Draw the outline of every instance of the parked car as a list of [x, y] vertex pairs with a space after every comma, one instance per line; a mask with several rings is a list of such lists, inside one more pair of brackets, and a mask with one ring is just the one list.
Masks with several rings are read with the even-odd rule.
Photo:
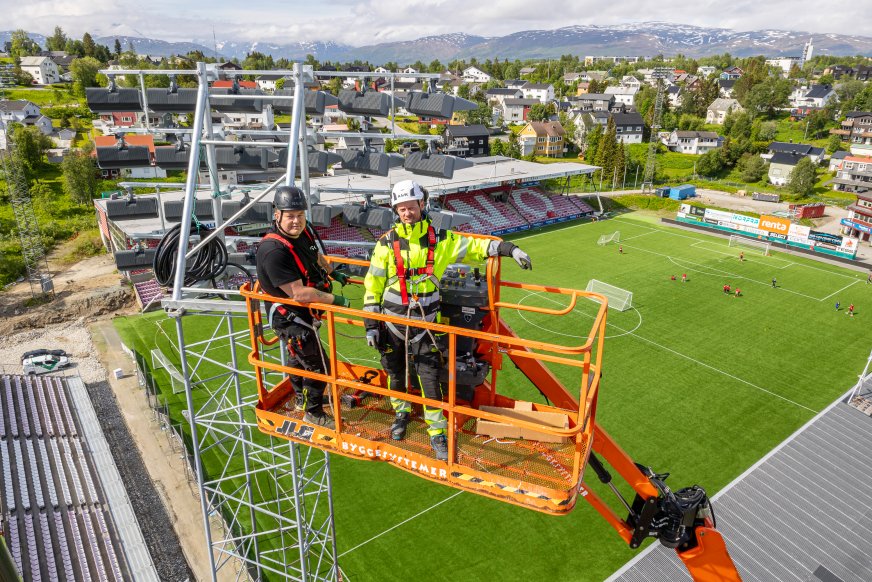
[[71, 362], [69, 357], [64, 350], [59, 350], [39, 349], [26, 352], [21, 356], [23, 372], [26, 374], [37, 375], [52, 372], [69, 366]]

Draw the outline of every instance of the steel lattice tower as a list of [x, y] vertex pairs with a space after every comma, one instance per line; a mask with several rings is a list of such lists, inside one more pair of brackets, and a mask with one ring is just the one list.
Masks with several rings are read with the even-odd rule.
[[657, 90], [654, 112], [652, 119], [650, 138], [642, 184], [642, 188], [643, 192], [653, 189], [653, 184], [656, 162], [656, 152], [657, 142], [659, 138], [659, 130], [661, 126], [661, 120], [665, 86], [663, 79], [666, 73], [666, 68], [659, 67], [654, 70], [652, 77], [655, 79]]
[[39, 297], [53, 293], [53, 286], [39, 227], [34, 211], [29, 186], [20, 161], [9, 152], [13, 151], [13, 142], [7, 132], [7, 149], [5, 154], [0, 156], [10, 202], [17, 225], [23, 258], [27, 272], [27, 277], [33, 297]]

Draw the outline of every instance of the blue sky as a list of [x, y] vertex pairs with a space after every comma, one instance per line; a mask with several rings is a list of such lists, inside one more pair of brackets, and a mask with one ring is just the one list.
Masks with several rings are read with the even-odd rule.
[[319, 0], [272, 2], [261, 0], [234, 1], [226, 0], [34, 0], [24, 1], [2, 0], [3, 30], [20, 28], [49, 35], [56, 24], [62, 26], [68, 35], [80, 37], [86, 30], [97, 36], [128, 35], [175, 41], [198, 41], [211, 44], [213, 25], [218, 40], [260, 41], [283, 44], [295, 41], [331, 40], [356, 46], [456, 32], [487, 36], [496, 36], [529, 29], [549, 29], [578, 24], [618, 24], [649, 21], [663, 21], [740, 30], [777, 29], [872, 36], [872, 18], [859, 17], [858, 8], [870, 0], [833, 9], [829, 1], [789, 0], [620, 0], [613, 2], [582, 0], [505, 0], [478, 2], [467, 0]]

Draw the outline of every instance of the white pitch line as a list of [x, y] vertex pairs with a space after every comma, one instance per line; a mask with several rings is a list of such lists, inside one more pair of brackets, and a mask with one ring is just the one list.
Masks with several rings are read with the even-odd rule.
[[821, 299], [820, 300], [820, 301], [824, 301], [837, 294], [847, 289], [855, 284], [859, 282], [859, 280], [856, 280], [851, 283], [841, 289], [840, 289]]
[[[640, 237], [645, 236], [652, 234], [655, 234], [659, 231], [654, 230], [647, 232], [629, 237], [623, 240], [629, 240]], [[618, 241], [619, 243], [625, 241]]]
[[465, 491], [458, 491], [447, 498], [440, 501], [403, 521], [391, 527], [350, 549], [338, 555], [337, 557], [341, 557], [346, 555], [384, 535], [411, 521], [416, 518], [463, 493]]

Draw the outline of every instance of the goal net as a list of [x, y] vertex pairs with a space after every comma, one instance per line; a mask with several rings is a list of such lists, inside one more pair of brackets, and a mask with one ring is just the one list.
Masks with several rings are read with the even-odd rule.
[[601, 246], [606, 245], [613, 242], [620, 242], [620, 231], [616, 231], [611, 234], [605, 234], [600, 236], [597, 244]]
[[632, 292], [622, 289], [594, 279], [587, 283], [586, 291], [597, 293], [608, 297], [610, 307], [619, 311], [626, 311], [632, 307], [632, 300], [633, 296]]
[[731, 235], [729, 241], [729, 247], [739, 247], [751, 249], [759, 251], [764, 255], [768, 256], [770, 249], [770, 243], [766, 241], [758, 240], [738, 235]]

